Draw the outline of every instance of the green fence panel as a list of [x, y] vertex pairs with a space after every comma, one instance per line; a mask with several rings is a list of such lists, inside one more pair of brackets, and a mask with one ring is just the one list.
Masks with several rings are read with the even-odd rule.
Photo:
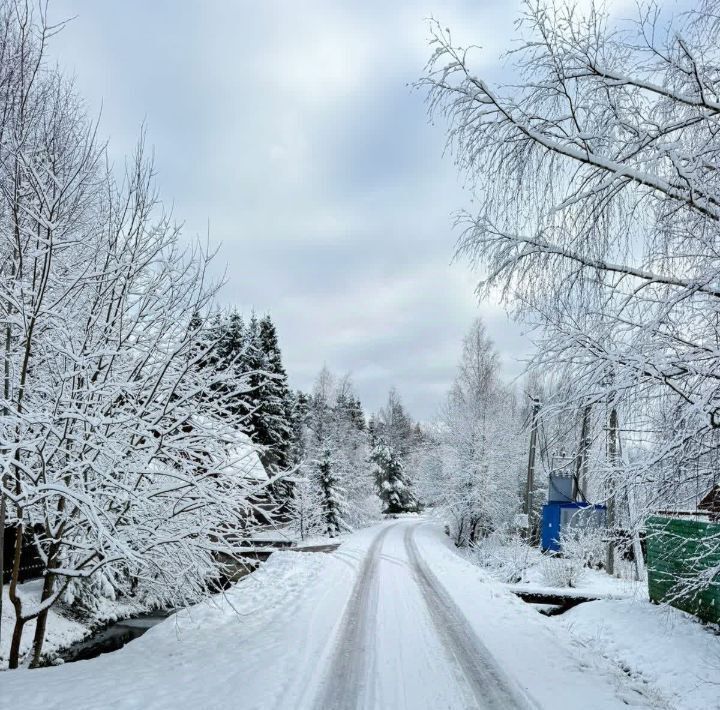
[[668, 603], [709, 622], [720, 623], [720, 524], [694, 520], [652, 516], [647, 521], [647, 556], [649, 595], [652, 601]]

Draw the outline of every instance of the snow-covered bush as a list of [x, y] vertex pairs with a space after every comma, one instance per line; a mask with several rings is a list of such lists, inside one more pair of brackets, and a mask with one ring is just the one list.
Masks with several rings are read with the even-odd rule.
[[583, 561], [577, 559], [550, 554], [543, 557], [540, 566], [541, 573], [544, 583], [552, 587], [571, 588], [576, 587], [583, 576], [585, 567]]
[[586, 567], [600, 569], [604, 563], [607, 549], [606, 533], [605, 529], [595, 526], [581, 526], [562, 531], [560, 537], [560, 541], [563, 557], [579, 561]]
[[523, 581], [527, 570], [534, 566], [537, 550], [517, 534], [503, 534], [495, 533], [481, 540], [471, 547], [471, 557], [476, 564], [488, 570], [495, 579], [504, 583], [515, 584]]

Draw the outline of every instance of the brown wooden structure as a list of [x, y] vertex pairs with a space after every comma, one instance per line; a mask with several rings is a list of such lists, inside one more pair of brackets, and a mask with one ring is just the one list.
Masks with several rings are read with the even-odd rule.
[[699, 511], [702, 511], [707, 514], [711, 522], [720, 522], [720, 484], [716, 484], [711, 488], [701, 500], [697, 507]]

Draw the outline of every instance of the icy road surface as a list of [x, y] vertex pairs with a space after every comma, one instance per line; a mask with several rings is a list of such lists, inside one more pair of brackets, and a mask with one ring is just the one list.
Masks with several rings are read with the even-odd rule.
[[427, 710], [546, 708], [554, 710], [605, 710], [660, 707], [643, 694], [644, 689], [605, 661], [556, 633], [558, 627], [500, 587], [486, 582], [478, 569], [456, 555], [438, 528], [419, 519], [406, 519], [382, 524], [353, 534], [334, 554], [278, 552], [257, 572], [217, 599], [167, 620], [121, 650], [93, 660], [32, 671], [24, 670], [0, 674], [0, 709], [11, 708], [21, 699], [22, 710], [74, 708], [273, 710]]

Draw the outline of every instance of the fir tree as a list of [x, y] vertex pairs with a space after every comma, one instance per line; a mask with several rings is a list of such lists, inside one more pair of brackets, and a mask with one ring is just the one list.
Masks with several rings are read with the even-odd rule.
[[321, 503], [323, 526], [323, 532], [330, 537], [335, 537], [344, 529], [348, 527], [343, 519], [345, 503], [340, 486], [330, 448], [326, 446], [321, 453], [321, 457], [317, 463], [318, 479], [321, 495]]
[[262, 443], [268, 447], [268, 464], [279, 469], [286, 469], [290, 464], [290, 450], [293, 438], [292, 415], [292, 399], [287, 380], [287, 375], [283, 365], [276, 330], [268, 314], [258, 322], [257, 340], [262, 359], [262, 367], [266, 377], [261, 388], [261, 413], [263, 420], [261, 427], [265, 439]]
[[[245, 357], [245, 328], [241, 315], [234, 309], [228, 316], [221, 317], [217, 323], [211, 327], [218, 335], [218, 354], [216, 359], [217, 366], [223, 369], [227, 378], [231, 382], [246, 378], [250, 370]], [[250, 399], [252, 395], [252, 381], [248, 386], [241, 390], [236, 392], [230, 405], [233, 412], [243, 424], [243, 428], [246, 433], [250, 433], [252, 408]]]
[[379, 495], [385, 504], [384, 514], [396, 514], [410, 512], [416, 512], [418, 508], [418, 503], [410, 489], [409, 483], [405, 477], [403, 464], [400, 458], [394, 450], [380, 437], [376, 443], [371, 456]]

